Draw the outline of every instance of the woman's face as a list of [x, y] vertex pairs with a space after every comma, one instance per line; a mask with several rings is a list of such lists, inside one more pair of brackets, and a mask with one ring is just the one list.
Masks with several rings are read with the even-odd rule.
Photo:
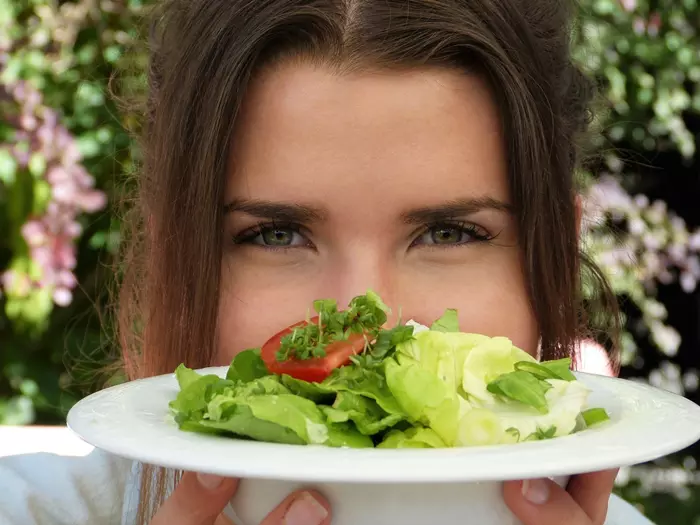
[[342, 307], [353, 297], [371, 289], [379, 293], [397, 316], [429, 324], [447, 308], [458, 308], [461, 330], [509, 337], [517, 346], [535, 354], [538, 340], [536, 322], [528, 301], [520, 256], [516, 224], [511, 214], [503, 138], [496, 105], [484, 80], [448, 69], [367, 72], [342, 76], [329, 69], [297, 63], [280, 65], [259, 75], [249, 89], [233, 143], [226, 192], [227, 213], [222, 268], [218, 364], [226, 364], [237, 351], [262, 345], [270, 335], [305, 317], [315, 298], [335, 298]]

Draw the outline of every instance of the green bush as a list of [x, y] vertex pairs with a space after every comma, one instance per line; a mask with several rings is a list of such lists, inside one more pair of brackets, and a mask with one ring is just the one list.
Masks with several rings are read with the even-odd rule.
[[109, 340], [101, 330], [95, 307], [106, 304], [110, 271], [105, 267], [119, 242], [119, 223], [111, 207], [119, 198], [118, 188], [132, 168], [133, 157], [130, 137], [126, 130], [135, 125], [131, 116], [120, 114], [108, 92], [109, 82], [117, 70], [144, 67], [145, 56], [123, 56], [136, 36], [136, 18], [142, 6], [137, 2], [88, 1], [59, 3], [47, 1], [18, 0], [0, 3], [0, 207], [0, 269], [2, 274], [0, 328], [1, 367], [0, 394], [0, 422], [20, 424], [38, 421], [60, 421], [80, 393], [91, 388], [95, 368], [103, 365]]

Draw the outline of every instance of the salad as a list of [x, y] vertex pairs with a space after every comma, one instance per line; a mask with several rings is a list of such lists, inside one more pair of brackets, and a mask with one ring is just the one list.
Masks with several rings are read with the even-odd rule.
[[388, 309], [374, 291], [353, 299], [346, 310], [340, 310], [332, 299], [314, 302], [315, 315], [274, 335], [260, 348], [245, 350], [235, 356], [224, 379], [216, 375], [201, 375], [181, 364], [175, 372], [180, 391], [169, 407], [180, 430], [216, 434], [268, 442], [362, 448], [435, 448], [507, 444], [565, 436], [609, 419], [605, 409], [587, 407], [588, 389], [570, 372], [571, 359], [540, 362], [511, 343], [510, 339], [460, 332], [456, 310], [449, 309], [429, 327], [410, 321], [385, 329]]

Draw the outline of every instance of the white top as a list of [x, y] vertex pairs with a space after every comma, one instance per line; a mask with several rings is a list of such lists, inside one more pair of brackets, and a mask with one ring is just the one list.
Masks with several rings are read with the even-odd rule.
[[[137, 491], [134, 463], [94, 449], [85, 456], [69, 456], [47, 453], [22, 454], [0, 458], [0, 525], [132, 525], [136, 523]], [[608, 515], [605, 525], [654, 525], [631, 506], [613, 494], [610, 500]]]

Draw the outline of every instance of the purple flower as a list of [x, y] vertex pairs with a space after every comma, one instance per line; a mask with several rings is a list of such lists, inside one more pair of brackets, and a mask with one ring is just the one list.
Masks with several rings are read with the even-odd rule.
[[[60, 122], [56, 111], [43, 105], [41, 93], [26, 81], [18, 81], [3, 90], [15, 103], [17, 110], [6, 119], [15, 127], [14, 137], [7, 146], [21, 168], [26, 168], [32, 154], [41, 154], [46, 165], [44, 179], [50, 186], [51, 198], [40, 215], [31, 217], [21, 228], [21, 233], [28, 247], [33, 263], [41, 269], [41, 276], [32, 283], [28, 275], [15, 272], [6, 272], [2, 277], [1, 283], [4, 289], [21, 296], [29, 294], [33, 288], [39, 287], [51, 290], [54, 302], [61, 307], [72, 301], [72, 290], [78, 283], [72, 271], [77, 264], [75, 240], [82, 234], [82, 228], [77, 219], [81, 214], [97, 212], [106, 205], [105, 193], [94, 189], [94, 180], [81, 163], [80, 151], [74, 138]], [[4, 86], [0, 85], [1, 95]]]
[[635, 10], [637, 6], [637, 4], [636, 0], [621, 0], [621, 4], [624, 10], [628, 12], [631, 12]]
[[70, 289], [60, 287], [55, 289], [52, 296], [54, 303], [60, 306], [67, 306], [71, 303], [72, 299], [72, 293]]

